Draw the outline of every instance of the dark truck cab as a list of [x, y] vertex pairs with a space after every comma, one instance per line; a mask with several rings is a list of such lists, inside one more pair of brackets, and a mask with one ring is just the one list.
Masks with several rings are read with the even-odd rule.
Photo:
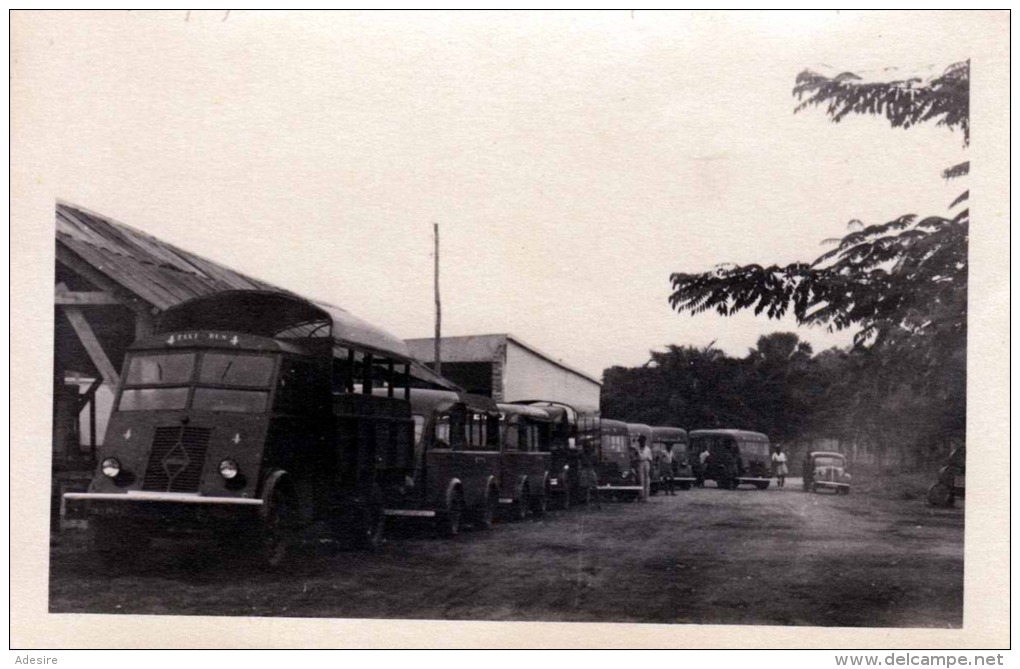
[[502, 423], [500, 486], [502, 491], [500, 502], [509, 506], [515, 519], [523, 520], [529, 512], [537, 516], [544, 515], [547, 509], [550, 488], [551, 444], [551, 420], [549, 414], [541, 408], [515, 404], [499, 403], [498, 407], [501, 413]]
[[385, 515], [390, 517], [425, 519], [433, 523], [440, 534], [447, 537], [458, 536], [465, 520], [484, 530], [492, 526], [500, 499], [501, 456], [500, 449], [501, 422], [499, 409], [492, 398], [447, 390], [411, 389], [410, 394], [411, 408], [415, 429], [412, 471], [398, 485], [387, 488], [385, 495]]
[[[135, 342], [128, 352], [107, 433], [88, 493], [65, 493], [67, 503], [84, 505], [94, 532], [94, 547], [102, 556], [128, 560], [156, 536], [199, 535], [221, 543], [243, 546], [266, 566], [278, 566], [301, 531], [319, 522], [339, 537], [372, 547], [381, 540], [383, 529], [382, 491], [404, 479], [412, 464], [412, 424], [406, 395], [413, 363], [402, 341], [338, 308], [279, 293], [263, 291], [227, 291], [191, 300], [164, 311], [154, 335]], [[385, 397], [373, 397], [372, 388], [386, 387]]]
[[651, 446], [653, 453], [652, 479], [651, 479], [653, 491], [657, 489], [666, 473], [664, 470], [665, 464], [662, 459], [668, 445], [673, 455], [672, 469], [673, 479], [676, 486], [683, 490], [689, 489], [695, 481], [693, 471], [689, 463], [688, 446], [688, 436], [686, 431], [680, 428], [663, 426], [653, 426]]
[[641, 495], [642, 488], [634, 466], [637, 454], [632, 451], [630, 431], [627, 424], [617, 420], [602, 419], [601, 424], [601, 438], [597, 469], [598, 490], [603, 494], [635, 500]]
[[[717, 486], [724, 489], [735, 489], [741, 484], [751, 484], [762, 490], [767, 489], [771, 481], [771, 453], [768, 437], [764, 434], [745, 430], [727, 429], [692, 430], [689, 434], [689, 448], [690, 460], [697, 463], [700, 470], [700, 478], [714, 480]], [[699, 455], [707, 446], [709, 458], [702, 464]]]
[[524, 400], [512, 402], [518, 405], [529, 406], [542, 410], [548, 415], [550, 435], [550, 471], [547, 493], [551, 501], [561, 509], [569, 509], [574, 503], [587, 504], [598, 493], [595, 469], [599, 456], [601, 437], [601, 419], [598, 413], [582, 411], [564, 402], [542, 400]]

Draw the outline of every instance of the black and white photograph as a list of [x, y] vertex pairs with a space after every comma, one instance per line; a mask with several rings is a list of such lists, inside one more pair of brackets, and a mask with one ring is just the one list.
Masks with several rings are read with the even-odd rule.
[[1007, 648], [1009, 644], [1008, 191], [1008, 11], [481, 11], [477, 12], [168, 10], [164, 11], [13, 11], [11, 20], [12, 648], [586, 647], [591, 648]]

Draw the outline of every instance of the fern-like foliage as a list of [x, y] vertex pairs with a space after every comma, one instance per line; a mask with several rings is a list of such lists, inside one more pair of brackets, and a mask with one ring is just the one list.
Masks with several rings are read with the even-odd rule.
[[867, 82], [857, 75], [848, 71], [831, 78], [806, 69], [797, 76], [792, 94], [801, 102], [794, 108], [796, 113], [813, 106], [824, 106], [831, 120], [837, 123], [850, 114], [882, 115], [895, 127], [909, 128], [920, 123], [934, 121], [937, 125], [962, 130], [964, 146], [969, 143], [969, 84], [970, 64], [968, 60], [950, 65], [940, 76], [927, 80], [916, 77], [886, 82]]
[[[672, 273], [670, 303], [679, 312], [698, 314], [711, 310], [726, 316], [748, 309], [774, 319], [791, 313], [800, 324], [825, 326], [831, 330], [857, 329], [854, 342], [860, 347], [895, 349], [899, 360], [932, 368], [965, 351], [969, 209], [963, 208], [970, 196], [966, 190], [951, 204], [949, 215], [920, 218], [912, 214], [881, 224], [867, 226], [852, 220], [849, 232], [841, 239], [827, 241], [833, 247], [811, 262], [785, 265], [720, 265], [707, 273]], [[851, 114], [882, 115], [895, 127], [907, 128], [926, 121], [962, 131], [964, 144], [969, 143], [969, 60], [949, 66], [942, 75], [927, 81], [916, 78], [876, 83], [866, 82], [851, 72], [828, 78], [807, 70], [798, 75], [793, 93], [799, 101], [794, 112], [822, 105], [834, 123]], [[961, 163], [944, 171], [945, 178], [964, 176], [969, 170], [969, 163]]]

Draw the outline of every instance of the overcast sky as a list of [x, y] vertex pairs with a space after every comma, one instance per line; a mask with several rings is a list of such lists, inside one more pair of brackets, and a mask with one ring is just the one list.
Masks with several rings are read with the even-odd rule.
[[303, 294], [337, 304], [405, 338], [432, 335], [432, 222], [440, 223], [444, 335], [509, 332], [598, 377], [610, 365], [638, 365], [667, 344], [717, 345], [732, 355], [744, 355], [762, 333], [794, 329], [817, 349], [848, 344], [851, 337], [760, 318], [677, 315], [668, 306], [670, 272], [710, 270], [716, 263], [782, 263], [816, 258], [824, 238], [842, 236], [851, 218], [877, 224], [905, 213], [943, 213], [962, 185], [942, 181], [939, 171], [966, 158], [960, 134], [929, 126], [893, 131], [884, 120], [853, 118], [834, 126], [818, 108], [794, 115], [793, 79], [804, 68], [863, 71], [871, 77], [933, 73], [972, 54], [953, 50], [968, 27], [944, 14], [671, 14], [649, 13], [312, 14], [184, 11], [155, 13], [53, 14], [33, 17], [13, 54], [16, 73], [32, 82], [21, 94], [20, 113], [35, 116], [37, 140], [61, 147], [47, 177], [56, 195], [244, 272]]

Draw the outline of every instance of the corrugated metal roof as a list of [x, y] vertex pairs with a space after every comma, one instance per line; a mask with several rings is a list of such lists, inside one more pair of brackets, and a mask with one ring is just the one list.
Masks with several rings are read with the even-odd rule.
[[56, 236], [58, 245], [62, 245], [81, 259], [127, 290], [161, 311], [189, 299], [226, 290], [267, 290], [294, 295], [291, 292], [247, 276], [167, 243], [152, 236], [74, 205], [58, 202], [56, 209]]
[[[56, 239], [58, 247], [62, 247], [131, 293], [161, 311], [191, 299], [229, 290], [256, 290], [280, 293], [301, 299], [306, 299], [292, 292], [246, 275], [172, 245], [150, 235], [73, 204], [58, 201], [56, 208]], [[401, 340], [338, 307], [318, 302], [318, 307], [330, 313], [343, 333], [337, 333], [355, 340], [364, 340], [369, 345], [407, 355], [407, 347]], [[419, 362], [414, 360], [411, 373], [417, 378], [452, 389], [460, 390], [457, 385], [437, 375]]]

